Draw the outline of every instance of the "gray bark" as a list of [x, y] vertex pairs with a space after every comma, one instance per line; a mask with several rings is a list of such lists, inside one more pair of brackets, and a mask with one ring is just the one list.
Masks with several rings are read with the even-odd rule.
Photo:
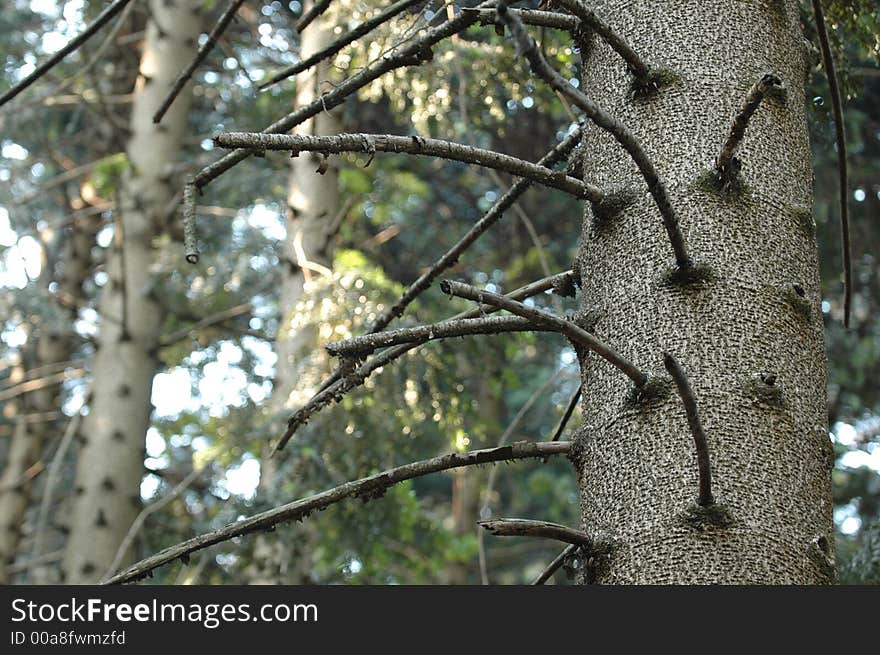
[[190, 60], [197, 50], [196, 38], [200, 30], [199, 1], [190, 0], [168, 3], [157, 0], [150, 3], [151, 17], [147, 28], [130, 123], [132, 134], [127, 149], [130, 168], [121, 187], [117, 240], [108, 262], [109, 281], [100, 299], [100, 314], [119, 318], [122, 322], [102, 321], [99, 347], [93, 367], [93, 399], [81, 433], [83, 443], [78, 460], [68, 538], [63, 559], [66, 583], [94, 583], [105, 572], [140, 508], [139, 486], [143, 475], [144, 437], [150, 421], [152, 380], [158, 364], [155, 354], [159, 340], [163, 311], [152, 290], [153, 241], [161, 215], [174, 193], [166, 174], [177, 157], [186, 124], [190, 93], [185, 90], [169, 110], [161, 125], [154, 125], [150, 119], [176, 78], [182, 64]]
[[[627, 65], [608, 46], [594, 38], [589, 45], [581, 87], [598, 103], [634, 131], [666, 185], [700, 277], [676, 279], [658, 212], [633, 161], [609, 134], [592, 127], [587, 131], [584, 177], [604, 189], [627, 185], [638, 194], [635, 202], [609, 222], [596, 222], [588, 209], [576, 268], [583, 272], [582, 315], [599, 316], [594, 334], [642, 369], [662, 379], [664, 350], [673, 354], [688, 374], [708, 441], [716, 503], [709, 512], [695, 507], [698, 479], [697, 458], [684, 409], [670, 382], [659, 381], [654, 394], [632, 399], [630, 381], [591, 352], [582, 355], [584, 426], [577, 436], [572, 458], [578, 470], [584, 531], [613, 545], [608, 554], [596, 559], [586, 578], [600, 583], [827, 583], [834, 578], [830, 468], [834, 460], [828, 435], [825, 396], [825, 361], [816, 242], [800, 218], [811, 211], [812, 176], [804, 91], [807, 64], [797, 2], [599, 0], [593, 4], [651, 65], [669, 68], [679, 80], [651, 97], [632, 99]], [[712, 166], [741, 102], [757, 79], [769, 71], [781, 77], [788, 91], [765, 101], [753, 116], [737, 153], [742, 163], [740, 184], [734, 192], [722, 192], [699, 182]]]

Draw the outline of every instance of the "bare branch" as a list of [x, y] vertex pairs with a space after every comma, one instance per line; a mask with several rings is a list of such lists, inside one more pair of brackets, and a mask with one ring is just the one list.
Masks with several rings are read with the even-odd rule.
[[329, 7], [333, 0], [316, 0], [304, 14], [303, 13], [294, 26], [295, 31], [301, 32], [317, 18], [321, 16]]
[[844, 271], [844, 325], [848, 328], [850, 324], [852, 289], [852, 262], [848, 204], [848, 171], [845, 126], [842, 99], [828, 36], [824, 14], [820, 0], [812, 0], [812, 4], [822, 56], [831, 95], [835, 126], [838, 162], [842, 259]]
[[522, 519], [505, 518], [478, 522], [480, 526], [496, 536], [521, 536], [553, 539], [581, 547], [591, 549], [593, 545], [593, 539], [585, 532], [550, 522]]
[[454, 296], [492, 305], [528, 319], [539, 325], [544, 325], [563, 334], [577, 344], [594, 352], [627, 375], [638, 387], [643, 387], [648, 377], [620, 354], [571, 321], [553, 315], [534, 307], [530, 307], [518, 301], [459, 282], [445, 280], [440, 284], [443, 292]]
[[[517, 9], [509, 9], [509, 11], [517, 15], [524, 24], [541, 27], [545, 27], [572, 32], [578, 29], [581, 24], [580, 19], [571, 15], [558, 12], [548, 11]], [[463, 7], [461, 11], [465, 13], [471, 13], [478, 16], [481, 25], [504, 25], [494, 9], [471, 8]]]
[[566, 409], [558, 424], [551, 441], [557, 441], [561, 436], [582, 395], [583, 388], [583, 384], [579, 384], [577, 389], [572, 396]]
[[535, 580], [531, 585], [536, 586], [545, 584], [556, 571], [563, 565], [566, 560], [570, 558], [579, 550], [580, 545], [572, 544], [567, 547], [555, 558], [548, 565], [544, 570]]
[[735, 154], [742, 140], [751, 117], [760, 105], [767, 93], [772, 87], [782, 85], [782, 80], [773, 73], [765, 73], [749, 90], [732, 123], [727, 137], [715, 164], [715, 171], [722, 186], [726, 186], [738, 173], [740, 166]]
[[505, 2], [499, 2], [497, 12], [509, 29], [518, 49], [528, 60], [533, 71], [550, 85], [553, 89], [562, 93], [577, 106], [600, 128], [610, 133], [628, 153], [639, 169], [660, 212], [679, 267], [688, 268], [693, 265], [690, 258], [666, 189], [651, 161], [631, 131], [615, 118], [606, 112], [582, 92], [572, 86], [550, 66], [532, 38], [525, 29], [519, 18], [508, 10]]
[[182, 328], [160, 338], [159, 342], [160, 346], [167, 346], [175, 343], [198, 330], [215, 325], [250, 312], [254, 309], [252, 303], [244, 303], [208, 316], [200, 320], [189, 326]]
[[623, 58], [632, 74], [643, 84], [649, 80], [650, 69], [646, 63], [641, 59], [624, 38], [614, 31], [612, 27], [599, 17], [580, 0], [553, 0], [553, 3], [567, 10], [580, 19], [584, 24], [594, 31], [616, 52]]
[[320, 152], [326, 154], [336, 154], [344, 152], [361, 152], [373, 155], [378, 152], [402, 153], [425, 156], [429, 156], [483, 166], [535, 181], [566, 192], [578, 198], [584, 198], [597, 202], [605, 196], [598, 188], [562, 173], [515, 157], [454, 142], [417, 136], [404, 136], [373, 134], [343, 134], [324, 136], [227, 132], [216, 135], [213, 140], [217, 147], [234, 149], [247, 148], [254, 150], [291, 150], [295, 155], [302, 151]]
[[[420, 344], [403, 344], [385, 350], [363, 364], [352, 372], [334, 374], [335, 380], [325, 384], [306, 404], [290, 416], [285, 432], [273, 448], [272, 455], [282, 449], [300, 426], [304, 425], [314, 413], [339, 400], [348, 392], [364, 383], [373, 372], [389, 364], [416, 347]], [[563, 289], [567, 290], [573, 286], [573, 272], [567, 271], [557, 275], [539, 280], [514, 291], [508, 297], [519, 300], [538, 295], [550, 289]], [[453, 319], [475, 318], [483, 314], [493, 312], [497, 310], [489, 307], [477, 307], [472, 310], [458, 314]]]
[[340, 38], [312, 55], [306, 59], [296, 63], [271, 76], [268, 80], [258, 86], [258, 90], [263, 90], [279, 82], [294, 76], [331, 57], [350, 44], [414, 5], [422, 3], [426, 0], [400, 0], [372, 18], [359, 25], [352, 30], [344, 33]]
[[192, 180], [188, 180], [184, 186], [182, 207], [184, 238], [184, 248], [186, 261], [191, 264], [197, 264], [200, 257], [196, 229], [196, 211], [195, 196], [197, 188]]
[[194, 58], [190, 63], [180, 74], [152, 118], [153, 123], [158, 124], [195, 71], [213, 49], [217, 42], [234, 18], [237, 11], [245, 0], [230, 0], [229, 6], [220, 17], [210, 33], [206, 42], [202, 45]]
[[698, 415], [695, 396], [684, 371], [672, 355], [664, 352], [664, 364], [667, 370], [674, 380], [683, 403], [693, 437], [697, 454], [699, 474], [699, 493], [697, 502], [702, 508], [713, 504], [714, 500], [711, 490], [711, 468], [707, 440]]
[[381, 348], [402, 344], [423, 344], [429, 341], [464, 336], [533, 331], [537, 328], [531, 320], [509, 316], [495, 316], [475, 319], [464, 319], [444, 321], [432, 324], [364, 335], [327, 344], [325, 348], [330, 355], [338, 357], [363, 357]]
[[67, 380], [82, 377], [86, 374], [85, 368], [76, 368], [68, 371], [63, 371], [17, 384], [0, 391], [0, 401], [5, 401], [23, 394], [32, 392], [65, 382]]
[[[295, 110], [265, 128], [263, 133], [284, 133], [322, 112], [331, 110], [357, 91], [388, 72], [402, 67], [417, 65], [432, 58], [431, 46], [467, 28], [477, 20], [476, 16], [461, 14], [455, 18], [427, 31], [419, 37], [414, 39], [405, 47], [376, 61], [355, 75], [345, 80], [311, 103]], [[251, 155], [253, 151], [249, 149], [237, 149], [207, 166], [197, 173], [193, 181], [196, 187], [200, 189]], [[489, 0], [478, 6], [482, 8], [490, 8], [495, 6], [497, 0]]]
[[105, 583], [116, 584], [138, 580], [150, 574], [152, 570], [172, 561], [215, 544], [258, 531], [270, 530], [277, 524], [305, 518], [315, 511], [320, 511], [347, 498], [359, 497], [366, 500], [381, 496], [388, 488], [403, 481], [449, 469], [495, 462], [531, 458], [541, 458], [551, 455], [566, 454], [571, 446], [568, 442], [543, 443], [539, 442], [519, 442], [504, 447], [449, 454], [393, 468], [263, 512], [167, 548], [135, 564]]
[[131, 0], [115, 0], [81, 33], [73, 39], [45, 62], [36, 68], [31, 74], [8, 90], [0, 98], [0, 106], [5, 104], [27, 88], [70, 54], [79, 48], [131, 2]]

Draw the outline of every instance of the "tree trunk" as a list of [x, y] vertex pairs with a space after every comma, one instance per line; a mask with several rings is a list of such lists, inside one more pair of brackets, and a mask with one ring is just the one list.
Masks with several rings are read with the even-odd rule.
[[184, 65], [195, 55], [201, 22], [197, 0], [178, 0], [172, 3], [156, 0], [150, 3], [151, 17], [147, 28], [130, 123], [131, 135], [127, 150], [130, 167], [122, 184], [115, 245], [108, 262], [109, 281], [100, 300], [101, 327], [100, 342], [93, 369], [93, 399], [81, 433], [83, 443], [78, 462], [74, 491], [75, 500], [70, 519], [70, 533], [63, 560], [66, 583], [92, 583], [103, 577], [140, 508], [139, 489], [143, 474], [144, 438], [150, 422], [152, 380], [157, 368], [156, 352], [163, 313], [152, 286], [153, 242], [161, 215], [174, 194], [167, 171], [177, 157], [186, 125], [190, 93], [185, 89], [158, 126], [152, 123], [152, 115]]
[[[311, 315], [304, 303], [321, 301], [314, 282], [331, 272], [333, 253], [333, 225], [340, 209], [337, 165], [329, 160], [323, 175], [318, 172], [322, 156], [303, 153], [291, 160], [286, 218], [286, 235], [281, 255], [279, 302], [279, 333], [275, 343], [277, 358], [273, 392], [268, 407], [273, 417], [286, 417], [292, 409], [305, 403], [315, 390], [327, 368], [327, 356], [317, 345], [317, 325], [302, 319]], [[252, 584], [296, 584], [309, 582], [312, 528], [305, 526], [298, 530], [297, 549], [277, 535], [260, 536], [255, 544], [254, 563], [249, 569], [248, 578]], [[326, 91], [322, 84], [328, 77], [330, 66], [324, 62], [298, 75], [297, 80], [296, 107], [308, 105]], [[300, 38], [300, 58], [304, 59], [333, 42], [333, 33], [326, 28], [327, 18], [320, 17], [302, 31]], [[295, 128], [294, 134], [331, 135], [339, 132], [339, 124], [334, 114], [324, 112]], [[260, 494], [270, 497], [279, 484], [277, 479], [280, 455], [271, 458], [267, 453], [261, 465]], [[312, 3], [304, 3], [303, 12], [307, 11]], [[284, 429], [279, 427], [274, 433], [279, 434]]]
[[[658, 212], [632, 162], [611, 136], [592, 127], [586, 134], [585, 178], [605, 189], [633, 189], [637, 199], [614, 218], [599, 221], [587, 210], [577, 265], [583, 281], [580, 324], [590, 329], [586, 316], [597, 318], [595, 333], [651, 375], [664, 378], [663, 351], [671, 352], [687, 371], [708, 438], [716, 505], [702, 511], [695, 506], [698, 461], [683, 406], [671, 382], [650, 383], [657, 393], [634, 400], [629, 380], [592, 353], [582, 360], [584, 426], [578, 435], [573, 459], [578, 470], [584, 530], [608, 543], [593, 554], [585, 578], [598, 583], [677, 583], [810, 584], [831, 582], [834, 575], [830, 469], [833, 463], [825, 405], [825, 362], [816, 241], [812, 231], [812, 176], [805, 101], [806, 52], [796, 0], [753, 2], [705, 2], [673, 0], [598, 0], [592, 3], [649, 63], [669, 68], [679, 79], [652, 97], [633, 100], [628, 95], [631, 78], [620, 58], [595, 38], [586, 49], [582, 89], [635, 132], [668, 188], [693, 260], [709, 269], [708, 280], [679, 285], [664, 278], [675, 262]], [[738, 108], [752, 85], [767, 71], [781, 77], [788, 92], [767, 99], [754, 114], [739, 153], [746, 190], [722, 195], [697, 181], [714, 164]]]

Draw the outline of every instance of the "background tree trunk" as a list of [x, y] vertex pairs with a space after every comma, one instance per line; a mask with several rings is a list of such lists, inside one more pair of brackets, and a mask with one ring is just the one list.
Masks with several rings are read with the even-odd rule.
[[199, 1], [180, 0], [170, 3], [157, 0], [150, 3], [151, 18], [148, 23], [130, 123], [131, 137], [126, 150], [130, 166], [122, 185], [116, 225], [116, 242], [108, 262], [109, 281], [100, 302], [102, 320], [100, 342], [93, 369], [93, 399], [81, 433], [83, 444], [78, 461], [69, 537], [62, 563], [67, 583], [88, 583], [98, 581], [105, 573], [140, 508], [140, 484], [143, 474], [144, 437], [150, 421], [152, 380], [157, 368], [156, 352], [163, 315], [162, 306], [157, 300], [162, 290], [153, 288], [152, 267], [157, 226], [175, 191], [168, 170], [180, 153], [191, 93], [185, 89], [158, 126], [152, 123], [152, 115], [182, 68], [195, 53], [201, 24]]
[[[664, 376], [663, 351], [670, 351], [688, 372], [708, 438], [716, 501], [727, 509], [733, 525], [719, 525], [692, 512], [697, 488], [696, 454], [682, 405], [671, 384], [659, 398], [630, 402], [631, 387], [620, 373], [590, 354], [583, 363], [584, 425], [578, 436], [576, 453], [584, 530], [613, 541], [609, 553], [593, 558], [586, 579], [604, 583], [827, 583], [834, 575], [830, 470], [834, 460], [826, 426], [825, 363], [816, 242], [811, 229], [812, 176], [805, 103], [806, 50], [796, 0], [758, 2], [600, 1], [593, 3], [651, 64], [669, 67], [680, 79], [651, 99], [629, 100], [630, 77], [621, 59], [596, 39], [589, 45], [581, 88], [637, 134], [668, 188], [694, 261], [711, 268], [712, 280], [687, 287], [663, 283], [674, 260], [657, 210], [631, 160], [607, 133], [590, 128], [586, 135], [585, 178], [602, 187], [635, 189], [638, 199], [609, 224], [600, 228], [588, 210], [577, 264], [583, 279], [581, 309], [599, 313], [595, 333], [653, 376]], [[788, 96], [768, 98], [753, 116], [740, 151], [746, 193], [722, 197], [696, 183], [702, 172], [711, 168], [739, 106], [751, 86], [766, 72], [776, 73], [784, 81]]]

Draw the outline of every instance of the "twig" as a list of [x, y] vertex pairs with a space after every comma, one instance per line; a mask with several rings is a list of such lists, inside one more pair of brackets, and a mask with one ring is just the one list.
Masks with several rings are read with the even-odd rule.
[[558, 424], [551, 441], [557, 441], [561, 436], [582, 395], [583, 385], [582, 382], [572, 396], [566, 409]]
[[848, 328], [850, 324], [852, 289], [852, 277], [851, 246], [848, 205], [848, 171], [845, 126], [842, 99], [828, 36], [826, 23], [820, 0], [811, 0], [825, 69], [832, 101], [832, 110], [834, 115], [838, 162], [840, 215], [844, 282], [844, 325]]
[[31, 74], [8, 90], [0, 98], [0, 106], [5, 104], [27, 88], [65, 58], [84, 44], [108, 22], [123, 9], [132, 0], [116, 0], [107, 7], [85, 30], [73, 39], [45, 62], [36, 68]]
[[[416, 347], [420, 344], [403, 344], [383, 351], [357, 368], [354, 372], [334, 374], [336, 378], [332, 383], [325, 383], [322, 387], [308, 402], [289, 417], [286, 431], [272, 449], [273, 455], [284, 447], [299, 427], [305, 424], [314, 413], [339, 400], [348, 392], [364, 383], [373, 372], [389, 364]], [[508, 297], [519, 300], [534, 296], [552, 288], [570, 288], [573, 284], [571, 270], [564, 273], [542, 279], [514, 291]], [[474, 318], [486, 313], [490, 313], [497, 310], [486, 307], [479, 307], [456, 315], [452, 319]]]
[[230, 0], [229, 5], [220, 17], [209, 35], [207, 40], [200, 48], [197, 54], [186, 68], [179, 74], [172, 87], [151, 119], [154, 124], [158, 124], [195, 71], [213, 49], [219, 39], [225, 31], [237, 12], [245, 0]]
[[39, 390], [53, 385], [62, 383], [69, 379], [72, 379], [84, 376], [87, 371], [83, 368], [77, 368], [70, 371], [64, 371], [18, 384], [0, 391], [0, 401], [5, 401], [23, 394]]
[[[567, 31], [571, 32], [579, 28], [581, 24], [580, 19], [571, 15], [558, 12], [548, 11], [517, 9], [508, 9], [519, 17], [524, 24]], [[462, 7], [461, 12], [478, 15], [481, 25], [504, 25], [494, 9], [487, 9]]]
[[312, 22], [326, 11], [332, 2], [332, 0], [316, 0], [306, 12], [299, 18], [294, 27], [296, 31], [301, 32]]
[[684, 371], [672, 355], [664, 352], [664, 366], [674, 380], [682, 400], [694, 441], [697, 454], [699, 477], [699, 493], [697, 501], [698, 505], [705, 507], [713, 504], [714, 500], [711, 490], [711, 472], [709, 452], [706, 436], [701, 424], [697, 410], [695, 396]]
[[[284, 133], [324, 111], [328, 111], [339, 105], [347, 98], [386, 73], [402, 67], [416, 65], [428, 60], [431, 56], [431, 46], [467, 28], [478, 19], [474, 16], [461, 14], [455, 18], [429, 30], [396, 53], [383, 57], [353, 76], [334, 86], [332, 90], [324, 94], [311, 103], [297, 109], [276, 121], [263, 130], [264, 133]], [[254, 151], [247, 149], [239, 149], [224, 156], [199, 171], [192, 180], [199, 190], [251, 155]], [[488, 0], [480, 5], [481, 9], [495, 6], [495, 0]]]
[[288, 150], [296, 154], [302, 151], [336, 154], [344, 152], [363, 152], [372, 156], [377, 152], [401, 153], [434, 157], [478, 165], [502, 171], [564, 191], [576, 197], [598, 202], [605, 196], [598, 188], [561, 172], [504, 154], [450, 141], [416, 136], [405, 136], [374, 134], [340, 134], [329, 136], [273, 134], [238, 132], [227, 132], [216, 135], [213, 140], [215, 145], [222, 148], [236, 149], [247, 148], [258, 151], [269, 150]]
[[253, 303], [244, 303], [208, 316], [200, 320], [189, 326], [182, 328], [160, 338], [159, 342], [160, 346], [167, 346], [175, 343], [198, 330], [215, 325], [247, 313], [253, 310]]
[[495, 536], [521, 536], [553, 539], [581, 547], [591, 549], [593, 545], [593, 539], [585, 532], [550, 522], [523, 519], [507, 518], [479, 522], [480, 526]]
[[648, 65], [642, 60], [625, 39], [580, 0], [552, 0], [555, 4], [569, 11], [600, 36], [626, 63], [629, 70], [640, 83], [644, 84], [648, 82], [651, 70]]
[[107, 582], [116, 571], [149, 516], [157, 512], [177, 498], [196, 480], [207, 470], [211, 467], [212, 461], [208, 461], [201, 467], [193, 470], [170, 491], [165, 496], [143, 508], [133, 522], [125, 536], [122, 540], [110, 565], [102, 577], [102, 581]]
[[638, 167], [659, 210], [679, 267], [688, 268], [692, 266], [680, 228], [665, 187], [651, 161], [632, 132], [615, 118], [606, 112], [582, 92], [569, 84], [546, 60], [518, 17], [508, 10], [505, 2], [499, 2], [497, 10], [499, 15], [508, 27], [519, 51], [527, 58], [533, 71], [553, 88], [567, 97], [577, 106], [600, 128], [610, 133], [627, 152]]
[[531, 585], [536, 586], [545, 584], [550, 578], [564, 563], [568, 559], [574, 555], [579, 550], [580, 546], [575, 544], [571, 544], [564, 549], [557, 557], [552, 560], [544, 570], [534, 581]]
[[186, 261], [191, 264], [197, 264], [200, 257], [196, 229], [196, 211], [195, 196], [197, 187], [192, 180], [188, 180], [184, 186], [182, 206], [183, 225], [184, 235], [184, 248]]
[[16, 573], [21, 573], [40, 565], [52, 563], [58, 561], [63, 557], [64, 550], [63, 548], [45, 554], [22, 561], [17, 561], [11, 564], [6, 567], [7, 573], [11, 574]]
[[258, 90], [263, 90], [279, 82], [294, 76], [331, 57], [348, 45], [396, 16], [414, 5], [424, 2], [424, 0], [400, 0], [372, 18], [359, 25], [352, 30], [344, 33], [341, 37], [322, 49], [307, 58], [280, 71], [258, 86]]
[[441, 284], [442, 291], [450, 295], [492, 305], [528, 319], [539, 325], [545, 325], [565, 335], [575, 343], [594, 352], [624, 373], [640, 388], [647, 382], [647, 376], [621, 355], [589, 333], [570, 321], [553, 315], [539, 309], [525, 305], [521, 302], [462, 283], [445, 279]]
[[729, 184], [739, 171], [739, 165], [738, 160], [734, 161], [736, 152], [743, 138], [751, 117], [760, 105], [770, 88], [782, 84], [781, 78], [771, 73], [765, 73], [749, 90], [732, 123], [727, 137], [715, 164], [715, 172], [723, 186]]
[[547, 456], [567, 453], [570, 447], [568, 442], [545, 443], [537, 442], [519, 442], [504, 447], [449, 454], [393, 468], [263, 512], [167, 548], [139, 562], [107, 581], [106, 584], [116, 584], [133, 581], [143, 578], [156, 568], [183, 556], [236, 537], [262, 530], [269, 530], [279, 523], [303, 519], [315, 511], [320, 511], [347, 498], [358, 497], [368, 500], [379, 496], [390, 487], [406, 480], [449, 469], [494, 462], [531, 458], [542, 458]]
[[365, 335], [329, 343], [325, 347], [329, 355], [337, 357], [363, 357], [381, 348], [407, 343], [423, 344], [429, 341], [454, 337], [515, 332], [534, 331], [536, 326], [530, 320], [511, 316], [495, 316], [483, 318], [451, 320], [410, 328], [406, 328]]

